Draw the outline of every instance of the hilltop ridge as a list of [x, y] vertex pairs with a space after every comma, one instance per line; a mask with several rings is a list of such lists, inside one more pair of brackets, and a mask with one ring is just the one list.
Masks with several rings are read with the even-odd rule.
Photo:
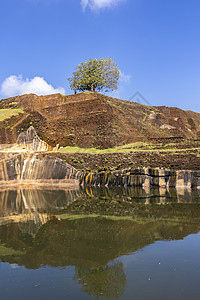
[[[175, 141], [187, 139], [200, 139], [200, 114], [191, 111], [187, 111], [174, 107], [159, 106], [159, 107], [144, 105], [103, 95], [96, 92], [85, 92], [67, 96], [59, 94], [44, 96], [38, 96], [34, 94], [27, 94], [20, 96], [12, 97], [0, 100], [0, 111], [5, 110], [10, 112], [8, 118], [5, 114], [4, 120], [0, 121], [0, 144], [14, 143], [19, 133], [25, 131], [31, 124], [35, 128], [40, 138], [52, 146], [58, 144], [61, 146], [77, 146], [87, 148], [93, 147], [102, 148], [107, 148], [135, 142], [171, 141]], [[16, 114], [17, 109], [21, 110]]]

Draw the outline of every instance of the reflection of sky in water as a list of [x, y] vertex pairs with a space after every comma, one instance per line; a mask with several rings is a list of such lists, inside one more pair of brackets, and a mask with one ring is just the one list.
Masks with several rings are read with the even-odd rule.
[[190, 235], [182, 240], [174, 241], [160, 241], [146, 247], [141, 251], [139, 251], [133, 255], [124, 256], [119, 259], [124, 263], [125, 273], [127, 277], [127, 283], [126, 290], [121, 299], [130, 299], [131, 294], [133, 300], [135, 295], [137, 299], [186, 299], [199, 299], [200, 289], [199, 283], [200, 269], [200, 233]]
[[[9, 221], [0, 226], [0, 280], [1, 300], [46, 299], [92, 299], [96, 298], [113, 299], [132, 299], [141, 300], [172, 299], [178, 300], [199, 299], [200, 291], [199, 279], [200, 275], [200, 223], [193, 220], [193, 205], [191, 201], [184, 218], [178, 214], [176, 219], [173, 210], [173, 219], [169, 219], [171, 211], [166, 210], [162, 218], [148, 221], [148, 213], [142, 222], [128, 221], [116, 221], [97, 218], [91, 218], [70, 220], [47, 220], [34, 231], [30, 222], [13, 223]], [[99, 192], [101, 200], [106, 194], [108, 199], [116, 199], [116, 195], [120, 197], [130, 197], [130, 195], [144, 195], [144, 191], [120, 189], [94, 189], [86, 192], [82, 190], [70, 192], [62, 191], [21, 191], [18, 195], [15, 191], [3, 198], [4, 202], [4, 217], [7, 210], [7, 216], [15, 215], [17, 220], [17, 207], [20, 214], [29, 214], [29, 210], [23, 208], [24, 201], [22, 195], [26, 197], [26, 204], [30, 203], [30, 208], [37, 214], [62, 212], [64, 207], [77, 199], [81, 195], [86, 198], [91, 191], [96, 198]], [[163, 199], [158, 197], [158, 189], [151, 192], [153, 204], [161, 204]], [[199, 201], [196, 191], [192, 194], [185, 190], [182, 194], [184, 203], [184, 195], [190, 195], [190, 199], [195, 199], [194, 203]], [[171, 201], [177, 202], [177, 193], [173, 190], [171, 194]]]
[[[148, 299], [152, 300], [161, 299], [181, 299], [185, 300], [192, 299], [196, 300], [199, 299], [200, 288], [199, 284], [200, 268], [200, 259], [199, 255], [200, 245], [200, 233], [186, 237], [180, 241], [167, 241], [157, 242], [142, 249], [142, 251], [138, 251], [134, 254], [126, 255], [116, 259], [113, 263], [118, 262], [123, 264], [123, 268], [126, 279], [125, 290], [119, 299]], [[74, 281], [75, 267], [71, 266], [64, 268], [42, 267], [35, 270], [28, 270], [23, 267], [14, 268], [10, 268], [7, 263], [0, 263], [1, 295], [2, 299], [56, 299], [57, 296], [61, 299], [94, 299], [94, 296], [90, 296], [84, 292], [87, 282], [80, 284], [80, 277]], [[6, 298], [7, 294], [11, 298]]]

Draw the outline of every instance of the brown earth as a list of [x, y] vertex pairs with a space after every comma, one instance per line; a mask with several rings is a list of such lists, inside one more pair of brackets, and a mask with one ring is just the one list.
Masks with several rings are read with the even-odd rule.
[[178, 108], [158, 107], [149, 106], [127, 101], [117, 99], [105, 96], [96, 92], [87, 92], [74, 95], [65, 96], [60, 94], [45, 96], [39, 96], [31, 94], [4, 99], [0, 101], [0, 109], [7, 108], [22, 108], [25, 112], [0, 122], [0, 144], [15, 143], [20, 132], [27, 130], [30, 125], [34, 126], [40, 138], [52, 146], [58, 144], [61, 146], [74, 145], [87, 148], [93, 147], [102, 148], [106, 148], [139, 141], [163, 142], [164, 143], [184, 141], [186, 138], [192, 141], [200, 139], [200, 114], [190, 111], [184, 111]]
[[163, 151], [159, 152], [155, 151], [139, 152], [115, 153], [94, 154], [84, 153], [73, 153], [71, 154], [55, 152], [56, 153], [50, 153], [51, 156], [54, 156], [62, 159], [79, 170], [85, 172], [90, 172], [111, 171], [121, 169], [142, 167], [161, 168], [168, 168], [174, 170], [200, 170], [200, 150], [195, 150], [191, 149], [186, 151], [174, 152]]

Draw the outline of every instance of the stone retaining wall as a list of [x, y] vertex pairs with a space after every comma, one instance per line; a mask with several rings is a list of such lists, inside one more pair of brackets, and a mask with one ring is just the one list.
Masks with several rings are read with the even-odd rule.
[[79, 186], [80, 179], [81, 173], [61, 159], [52, 157], [46, 154], [40, 153], [8, 153], [7, 157], [5, 156], [0, 162], [0, 185], [25, 184], [41, 184], [41, 183], [46, 185], [50, 184], [75, 185]]
[[108, 172], [92, 173], [88, 173], [81, 175], [80, 184], [87, 186], [135, 186], [148, 187], [152, 186], [163, 187], [173, 187], [177, 188], [181, 187], [185, 188], [200, 187], [200, 171], [182, 170], [178, 171], [167, 169], [138, 168], [134, 169], [126, 169], [118, 171]]

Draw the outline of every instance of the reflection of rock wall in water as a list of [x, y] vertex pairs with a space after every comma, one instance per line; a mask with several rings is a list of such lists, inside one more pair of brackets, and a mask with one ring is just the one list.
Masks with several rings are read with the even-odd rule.
[[148, 204], [156, 204], [179, 203], [200, 203], [200, 189], [168, 188], [170, 189], [159, 187], [112, 187], [84, 186], [84, 192], [82, 193], [82, 197], [97, 198], [104, 199], [119, 201], [117, 200], [129, 201], [133, 203]]
[[[16, 224], [10, 224], [7, 226], [0, 226], [1, 243], [8, 247], [12, 247], [14, 239], [15, 243], [15, 250], [23, 251], [21, 255], [10, 256], [5, 254], [0, 257], [5, 262], [16, 263], [32, 269], [38, 268], [42, 265], [46, 265], [56, 267], [77, 266], [83, 270], [91, 270], [95, 279], [97, 284], [101, 276], [98, 272], [106, 271], [106, 265], [113, 266], [110, 262], [122, 255], [137, 251], [142, 248], [158, 240], [181, 239], [192, 233], [197, 233], [200, 227], [199, 223], [188, 222], [188, 220], [181, 220], [173, 222], [166, 220], [146, 220], [146, 222], [137, 222], [126, 220], [113, 221], [108, 219], [100, 218], [84, 218], [86, 219], [66, 220], [61, 220], [53, 219], [43, 225], [41, 230], [36, 235], [34, 239], [27, 238], [26, 234], [21, 234], [21, 228]], [[76, 278], [84, 279], [86, 273], [84, 271], [81, 276], [80, 271]], [[92, 279], [90, 276], [85, 279], [89, 279], [89, 282], [82, 280], [83, 283], [92, 283]], [[109, 287], [109, 281], [104, 287]], [[118, 299], [113, 295], [112, 299]], [[119, 276], [113, 278], [119, 279]], [[123, 275], [123, 272], [118, 273]]]
[[82, 174], [80, 182], [82, 185], [97, 186], [135, 186], [148, 187], [152, 186], [163, 187], [190, 188], [195, 187], [200, 187], [200, 171], [196, 171], [184, 170], [177, 171], [168, 169], [163, 169], [141, 168], [135, 169], [127, 169], [118, 171], [108, 172], [102, 172], [95, 174], [96, 173]]
[[78, 189], [57, 190], [39, 189], [29, 189], [25, 189], [9, 190], [0, 190], [0, 218], [13, 216], [17, 218], [19, 215], [35, 213], [39, 213], [56, 214], [64, 208], [76, 200], [80, 195], [80, 190]]
[[62, 213], [64, 209], [78, 198], [80, 194], [80, 190], [78, 189], [59, 190], [37, 189], [27, 189], [7, 190], [3, 189], [5, 190], [0, 190], [0, 225], [9, 223], [11, 222], [20, 223], [20, 228], [28, 233], [32, 235], [39, 229], [41, 225], [46, 223], [52, 216]]

